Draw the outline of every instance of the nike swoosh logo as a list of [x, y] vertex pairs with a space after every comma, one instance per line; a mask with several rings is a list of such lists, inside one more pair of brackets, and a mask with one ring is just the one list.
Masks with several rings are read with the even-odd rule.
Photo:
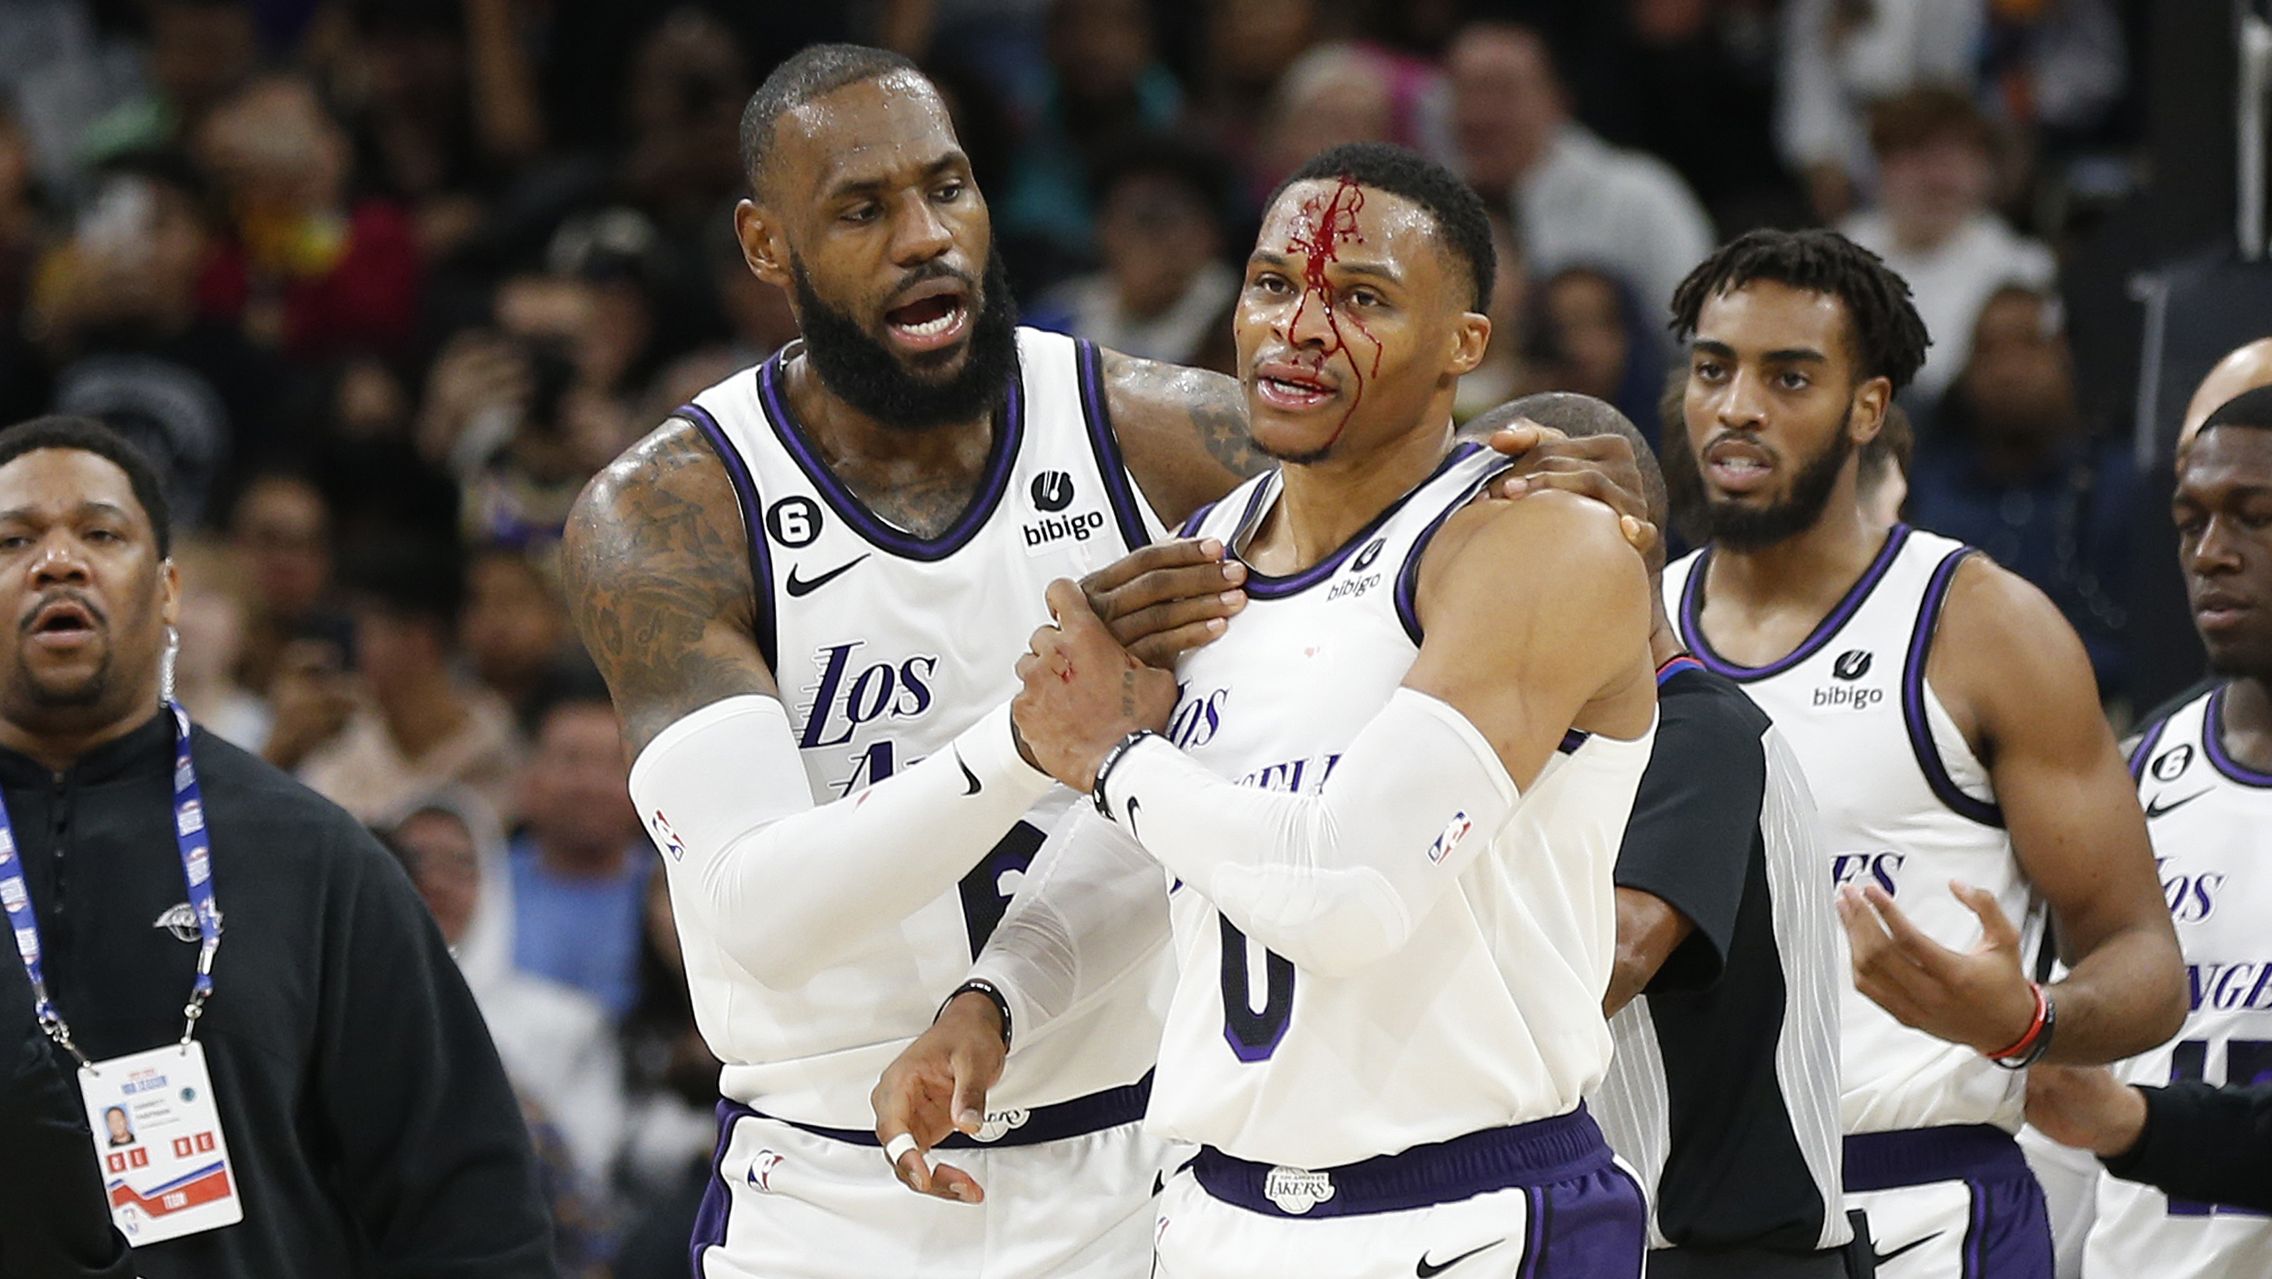
[[1130, 838], [1140, 842], [1136, 824], [1137, 811], [1140, 806], [1140, 802], [1135, 796], [1130, 796], [1124, 806], [1124, 823], [1127, 827]]
[[2162, 802], [2163, 796], [2157, 795], [2150, 799], [2144, 813], [2150, 819], [2156, 818], [2208, 794], [2213, 786], [2166, 804]]
[[967, 790], [963, 793], [967, 796], [979, 794], [982, 788], [979, 780], [962, 759], [958, 748], [953, 750], [954, 756], [967, 784]]
[[792, 566], [787, 577], [786, 588], [788, 595], [795, 598], [804, 596], [842, 575], [868, 558], [869, 553], [863, 553], [854, 559], [816, 577], [800, 580], [797, 566]]
[[1946, 1231], [1937, 1231], [1888, 1252], [1874, 1252], [1875, 1263], [1881, 1266], [1940, 1237]]
[[1472, 1257], [1506, 1242], [1502, 1239], [1472, 1249], [1441, 1263], [1431, 1263], [1424, 1254], [1417, 1265], [1415, 1273], [1418, 1279], [1429, 1279]]

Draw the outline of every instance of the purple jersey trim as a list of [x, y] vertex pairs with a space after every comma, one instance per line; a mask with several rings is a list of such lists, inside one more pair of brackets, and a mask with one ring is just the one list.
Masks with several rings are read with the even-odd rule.
[[1201, 1187], [1214, 1199], [1266, 1216], [1316, 1219], [1406, 1211], [1463, 1200], [1501, 1189], [1547, 1186], [1581, 1179], [1614, 1166], [1611, 1154], [1594, 1121], [1582, 1106], [1566, 1114], [1510, 1127], [1482, 1131], [1316, 1172], [1329, 1177], [1334, 1193], [1301, 1214], [1288, 1213], [1269, 1197], [1266, 1185], [1277, 1167], [1235, 1157], [1205, 1146], [1189, 1165]]
[[2224, 699], [2230, 685], [2221, 685], [2210, 694], [2204, 717], [2203, 742], [2206, 753], [2218, 772], [2236, 783], [2253, 788], [2272, 788], [2272, 774], [2257, 771], [2232, 758], [2223, 745], [2222, 734]]
[[[1334, 551], [1306, 569], [1286, 576], [1274, 576], [1255, 570], [1251, 564], [1245, 589], [1250, 598], [1273, 599], [1289, 597], [1317, 584], [1336, 573], [1353, 552], [1368, 541], [1421, 490], [1484, 446], [1472, 442], [1463, 442], [1452, 449], [1426, 478], [1384, 509]], [[1241, 531], [1247, 531], [1271, 488], [1267, 483], [1259, 486], [1241, 523]]]
[[726, 1242], [732, 1195], [723, 1178], [723, 1162], [729, 1147], [734, 1125], [744, 1110], [722, 1099], [717, 1105], [718, 1137], [712, 1164], [712, 1174], [700, 1201], [690, 1240], [690, 1261], [695, 1279], [705, 1279], [705, 1255], [711, 1248], [723, 1246]]
[[863, 537], [887, 553], [918, 561], [939, 561], [961, 549], [985, 525], [1004, 498], [1024, 434], [1022, 372], [1014, 371], [1009, 381], [1001, 426], [993, 435], [987, 467], [975, 498], [953, 525], [937, 538], [922, 538], [895, 528], [880, 518], [843, 484], [811, 447], [781, 385], [782, 353], [777, 353], [762, 365], [758, 374], [766, 415], [780, 441], [833, 509]]
[[1934, 795], [1953, 813], [1989, 827], [2002, 828], [2005, 823], [1999, 806], [1964, 793], [1953, 781], [1933, 740], [1925, 705], [1927, 665], [1930, 649], [1950, 587], [1962, 563], [1977, 552], [1968, 547], [1962, 547], [1948, 554], [1936, 568], [1927, 585], [1908, 649], [1902, 679], [1902, 708], [1906, 731], [1915, 760]]
[[1418, 646], [1424, 639], [1423, 629], [1417, 615], [1416, 599], [1419, 567], [1426, 548], [1453, 515], [1466, 508], [1491, 481], [1506, 472], [1512, 462], [1494, 468], [1479, 478], [1425, 526], [1415, 539], [1397, 573], [1392, 594], [1397, 615], [1409, 638]]
[[1870, 565], [1837, 604], [1798, 647], [1780, 659], [1760, 667], [1746, 667], [1718, 655], [1703, 631], [1700, 618], [1703, 602], [1704, 584], [1715, 548], [1705, 547], [1685, 581], [1680, 604], [1680, 627], [1695, 656], [1712, 672], [1739, 682], [1750, 682], [1780, 674], [1824, 648], [1856, 613], [1891, 566], [1912, 532], [1906, 524], [1895, 524]]
[[2144, 773], [2148, 763], [2167, 727], [2167, 718], [2155, 722], [2147, 727], [2129, 756], [2127, 763], [2134, 785], [2142, 785]]
[[740, 508], [748, 544], [753, 578], [755, 640], [769, 668], [777, 668], [773, 578], [768, 541], [763, 520], [762, 500], [746, 463], [712, 414], [691, 402], [677, 410], [677, 414], [694, 424], [721, 459]]
[[1945, 1181], [1972, 1181], [2032, 1175], [2012, 1135], [1992, 1125], [1954, 1125], [1849, 1135], [1844, 1138], [1844, 1188], [1850, 1195]]
[[1143, 518], [1141, 503], [1135, 492], [1110, 420], [1109, 403], [1102, 383], [1100, 354], [1094, 343], [1085, 340], [1076, 342], [1076, 362], [1079, 374], [1080, 397], [1088, 439], [1126, 548], [1131, 552], [1150, 543], [1150, 537]]
[[1218, 502], [1210, 502], [1203, 505], [1193, 512], [1180, 527], [1177, 533], [1177, 538], [1190, 538], [1197, 534], [1207, 518], [1216, 508]]

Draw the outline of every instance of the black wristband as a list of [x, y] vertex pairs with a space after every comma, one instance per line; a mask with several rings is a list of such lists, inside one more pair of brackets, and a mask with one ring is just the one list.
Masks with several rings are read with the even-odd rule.
[[1138, 729], [1125, 736], [1109, 750], [1100, 762], [1092, 785], [1091, 798], [1098, 812], [1109, 820], [1114, 820], [1114, 815], [1109, 807], [1105, 794], [1106, 781], [1110, 773], [1133, 747], [1143, 740], [1157, 735], [1150, 729]]
[[1005, 996], [996, 985], [983, 979], [973, 978], [967, 980], [955, 989], [940, 1006], [934, 1017], [934, 1022], [943, 1014], [947, 1006], [963, 993], [979, 993], [986, 997], [994, 1006], [1001, 1020], [1001, 1033], [1005, 1050], [1009, 1049], [1011, 1041], [1012, 1015]]

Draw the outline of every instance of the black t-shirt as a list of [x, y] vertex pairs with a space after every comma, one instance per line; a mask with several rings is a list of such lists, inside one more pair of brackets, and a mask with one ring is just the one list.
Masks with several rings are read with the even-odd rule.
[[[1811, 964], [1814, 996], [1823, 997], [1823, 974], [1836, 959], [1828, 929], [1828, 868], [1815, 852], [1811, 806], [1793, 817], [1783, 797], [1804, 793], [1794, 767], [1767, 746], [1772, 722], [1735, 684], [1689, 663], [1660, 678], [1660, 725], [1615, 870], [1617, 885], [1654, 894], [1695, 925], [1643, 992], [1662, 1067], [1642, 1084], [1639, 1104], [1661, 1114], [1670, 1139], [1654, 1196], [1658, 1227], [1673, 1245], [1754, 1246], [1792, 1252], [1814, 1251], [1839, 1194], [1818, 1180], [1802, 1150], [1804, 1130], [1818, 1147], [1815, 1163], [1827, 1171], [1836, 1141], [1836, 1020], [1817, 1011], [1813, 1032], [1791, 1024], [1793, 964]], [[1815, 1122], [1795, 1124], [1778, 1069], [1779, 1047], [1789, 1059], [1810, 1062]], [[1777, 921], [1776, 879], [1824, 894], [1809, 918], [1787, 909]], [[1786, 1045], [1786, 1036], [1811, 1034], [1813, 1042]]]
[[[432, 920], [395, 861], [348, 815], [271, 766], [199, 730], [192, 739], [223, 932], [213, 971], [216, 989], [198, 1025], [246, 1218], [239, 1224], [136, 1249], [133, 1263], [143, 1279], [397, 1275], [436, 1279], [549, 1279], [554, 1273], [547, 1220], [524, 1124], [480, 1015]], [[198, 950], [195, 927], [175, 928], [187, 895], [174, 829], [171, 720], [159, 713], [139, 729], [91, 752], [61, 776], [25, 756], [0, 749], [0, 783], [42, 938], [49, 991], [81, 1047], [96, 1060], [147, 1050], [178, 1039]]]
[[0, 1246], [0, 1279], [134, 1279], [125, 1240], [112, 1226], [78, 1091], [34, 1018], [32, 991], [11, 945], [0, 959], [0, 1153]]

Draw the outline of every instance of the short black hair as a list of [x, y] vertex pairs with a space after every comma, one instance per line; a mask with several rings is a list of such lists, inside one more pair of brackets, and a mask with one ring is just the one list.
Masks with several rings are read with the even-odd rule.
[[2206, 418], [2195, 436], [2216, 427], [2231, 426], [2272, 430], [2272, 386], [2264, 386], [2245, 391], [2220, 406]]
[[45, 449], [64, 449], [89, 453], [114, 463], [127, 477], [133, 494], [152, 526], [156, 548], [161, 558], [171, 555], [172, 537], [170, 510], [161, 475], [150, 457], [109, 426], [94, 418], [52, 415], [31, 419], [0, 430], [0, 467], [29, 452]]
[[[1485, 436], [1522, 418], [1575, 438], [1611, 434], [1623, 436], [1632, 447], [1650, 520], [1661, 530], [1670, 526], [1670, 502], [1664, 474], [1645, 434], [1623, 412], [1605, 400], [1574, 392], [1550, 391], [1527, 395], [1494, 407], [1467, 423], [1462, 435]], [[1652, 572], [1661, 568], [1662, 541], [1651, 565]]]
[[765, 79], [747, 102], [739, 126], [739, 145], [744, 172], [753, 195], [759, 195], [778, 120], [785, 113], [845, 86], [900, 72], [923, 75], [915, 63], [904, 56], [888, 50], [848, 43], [828, 43], [808, 46], [781, 62]]
[[1886, 377], [1897, 394], [1906, 387], [1923, 365], [1930, 338], [1914, 306], [1907, 282], [1873, 253], [1833, 230], [1813, 229], [1794, 231], [1764, 229], [1751, 231], [1721, 246], [1686, 277], [1673, 294], [1670, 328], [1683, 344], [1694, 336], [1703, 306], [1712, 298], [1763, 279], [1803, 291], [1836, 295], [1845, 308], [1861, 378]]
[[1481, 311], [1487, 305], [1495, 278], [1496, 260], [1487, 211], [1479, 195], [1444, 166], [1408, 148], [1380, 142], [1355, 142], [1332, 147], [1311, 159], [1275, 189], [1264, 207], [1272, 207], [1288, 187], [1301, 181], [1343, 179], [1410, 200], [1428, 213], [1436, 227], [1442, 248], [1468, 270], [1472, 291], [1467, 309]]

